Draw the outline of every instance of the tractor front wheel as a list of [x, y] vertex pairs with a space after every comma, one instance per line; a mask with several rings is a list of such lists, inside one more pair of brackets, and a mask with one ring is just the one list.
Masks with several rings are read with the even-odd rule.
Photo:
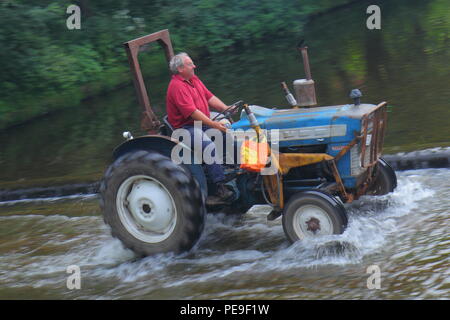
[[317, 237], [325, 235], [342, 234], [347, 226], [347, 218], [344, 206], [330, 195], [322, 191], [311, 190], [300, 192], [292, 196], [284, 208], [282, 219], [282, 223], [284, 231], [287, 237], [292, 243], [296, 241], [311, 237]]
[[380, 158], [376, 164], [375, 173], [372, 183], [367, 191], [366, 195], [377, 195], [375, 196], [385, 195], [391, 192], [393, 192], [397, 185], [397, 180], [395, 172], [390, 166], [384, 159]]

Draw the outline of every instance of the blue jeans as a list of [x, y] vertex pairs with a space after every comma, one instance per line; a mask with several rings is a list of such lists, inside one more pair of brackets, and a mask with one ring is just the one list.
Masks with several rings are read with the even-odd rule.
[[[202, 130], [191, 125], [183, 126], [184, 129], [188, 130], [191, 136], [191, 140], [190, 143], [193, 150], [194, 148], [194, 132], [197, 131], [196, 136], [201, 137], [201, 141], [202, 153], [205, 149], [205, 148], [211, 144], [213, 144], [210, 155], [215, 158], [215, 151], [216, 153], [214, 142], [205, 134], [205, 130], [209, 129], [209, 127], [205, 126], [202, 127]], [[221, 164], [213, 163], [211, 164], [204, 164], [207, 173], [209, 177], [213, 183], [217, 183], [225, 180], [224, 171]]]

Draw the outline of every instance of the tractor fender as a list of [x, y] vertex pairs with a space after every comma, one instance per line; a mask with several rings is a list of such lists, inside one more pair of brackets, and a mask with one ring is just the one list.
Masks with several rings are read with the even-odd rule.
[[[187, 150], [190, 154], [192, 151], [190, 148], [179, 141], [170, 137], [161, 135], [146, 135], [129, 140], [124, 142], [115, 148], [113, 152], [113, 158], [115, 160], [127, 153], [140, 150], [155, 151], [169, 158], [171, 158], [172, 149], [177, 145], [181, 148]], [[183, 163], [182, 166], [186, 167], [197, 181], [206, 200], [208, 194], [206, 177], [201, 164], [194, 164], [196, 163], [187, 164]]]

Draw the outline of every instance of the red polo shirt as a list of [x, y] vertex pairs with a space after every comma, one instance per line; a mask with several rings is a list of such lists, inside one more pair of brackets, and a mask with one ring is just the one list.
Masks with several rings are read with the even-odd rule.
[[210, 117], [210, 113], [208, 103], [209, 99], [214, 96], [205, 86], [199, 78], [195, 75], [188, 81], [184, 79], [179, 75], [173, 75], [168, 87], [166, 99], [166, 104], [169, 123], [175, 128], [179, 128], [184, 126], [193, 124], [194, 120], [190, 116], [194, 111], [199, 110], [204, 113], [208, 117]]

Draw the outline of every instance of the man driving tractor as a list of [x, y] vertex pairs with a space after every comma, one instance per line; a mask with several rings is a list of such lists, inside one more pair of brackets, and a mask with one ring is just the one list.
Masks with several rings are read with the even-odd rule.
[[[176, 55], [170, 60], [169, 67], [173, 74], [167, 90], [166, 101], [168, 120], [174, 129], [183, 128], [190, 132], [192, 146], [195, 130], [198, 131], [195, 135], [202, 138], [202, 151], [214, 142], [203, 132], [209, 128], [217, 129], [224, 133], [227, 129], [224, 124], [210, 119], [210, 113], [209, 106], [220, 112], [225, 111], [228, 107], [218, 98], [210, 92], [199, 78], [195, 74], [195, 65], [192, 60], [185, 52]], [[225, 179], [223, 167], [219, 164], [215, 162], [211, 164], [205, 164], [206, 171], [210, 178], [216, 187], [216, 193], [207, 198], [207, 205], [213, 205], [223, 203], [233, 196], [233, 192], [224, 185]], [[194, 121], [201, 121], [202, 127], [194, 127]], [[215, 157], [215, 147], [210, 154]]]

